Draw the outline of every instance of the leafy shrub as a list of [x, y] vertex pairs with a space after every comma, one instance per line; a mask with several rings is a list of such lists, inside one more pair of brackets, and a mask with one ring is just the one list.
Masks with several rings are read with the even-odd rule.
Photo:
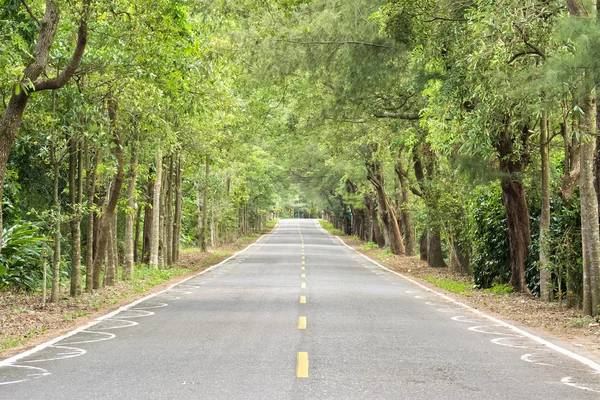
[[42, 275], [43, 252], [47, 239], [39, 234], [39, 227], [31, 222], [17, 222], [16, 224], [3, 230], [2, 244], [2, 248], [0, 256], [0, 287], [21, 290], [34, 290], [40, 286]]
[[495, 283], [507, 283], [510, 278], [510, 262], [508, 231], [505, 210], [502, 200], [502, 194], [499, 182], [495, 182], [487, 186], [480, 186], [475, 189], [468, 206], [469, 220], [469, 235], [472, 246], [472, 265], [475, 284], [480, 288], [490, 288]]

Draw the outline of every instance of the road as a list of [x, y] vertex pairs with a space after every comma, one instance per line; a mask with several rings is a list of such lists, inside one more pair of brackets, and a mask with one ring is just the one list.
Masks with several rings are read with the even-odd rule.
[[0, 367], [0, 399], [334, 399], [600, 399], [600, 375], [588, 366], [486, 320], [368, 261], [319, 227], [315, 220], [282, 220], [274, 231], [239, 255], [217, 267], [13, 363]]

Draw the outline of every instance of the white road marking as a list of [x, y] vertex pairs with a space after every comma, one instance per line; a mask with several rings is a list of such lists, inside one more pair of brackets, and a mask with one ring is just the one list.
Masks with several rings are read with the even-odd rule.
[[512, 337], [501, 337], [499, 338], [495, 338], [490, 341], [493, 343], [499, 345], [514, 348], [525, 349], [529, 348], [526, 346], [509, 344], [507, 343], [503, 343], [504, 340], [509, 340], [514, 338]]
[[561, 379], [561, 381], [563, 384], [587, 391], [596, 392], [596, 393], [600, 393], [600, 391], [599, 390], [595, 390], [591, 388], [583, 386], [580, 385], [575, 382], [574, 382], [573, 378], [568, 376]]
[[535, 356], [532, 354], [526, 354], [522, 356], [521, 355], [521, 360], [525, 361], [526, 362], [533, 363], [537, 365], [548, 366], [553, 366], [552, 364], [544, 363], [539, 362], [535, 360]]
[[[595, 371], [600, 372], [600, 364], [588, 358], [570, 351], [551, 342], [497, 318], [491, 316], [479, 310], [473, 308], [440, 292], [436, 291], [407, 276], [392, 270], [384, 266], [359, 252], [363, 257], [379, 267], [408, 281], [426, 291], [432, 293], [449, 302], [468, 310], [473, 313], [494, 323], [509, 329], [518, 334], [526, 337], [544, 346], [575, 360], [589, 367]], [[358, 253], [355, 249], [343, 242], [342, 238], [336, 237], [341, 244]], [[324, 231], [318, 223], [318, 228]]]

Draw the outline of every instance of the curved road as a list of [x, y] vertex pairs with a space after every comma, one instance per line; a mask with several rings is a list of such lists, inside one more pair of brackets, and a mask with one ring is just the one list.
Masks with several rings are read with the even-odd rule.
[[0, 399], [318, 399], [600, 399], [600, 375], [590, 367], [495, 324], [418, 287], [370, 262], [318, 227], [316, 220], [283, 220], [274, 231], [237, 256], [207, 272], [148, 299], [12, 363], [0, 363]]

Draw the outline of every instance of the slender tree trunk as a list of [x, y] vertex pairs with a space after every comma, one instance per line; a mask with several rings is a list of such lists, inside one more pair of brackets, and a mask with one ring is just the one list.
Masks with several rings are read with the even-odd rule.
[[[87, 198], [87, 241], [86, 254], [86, 293], [92, 293], [93, 289], [93, 267], [94, 245], [95, 240], [94, 229], [95, 212], [93, 211], [96, 188], [97, 171], [97, 167], [99, 163], [99, 152], [97, 149], [95, 155], [90, 153], [86, 156], [86, 160], [88, 160], [88, 165], [86, 178]], [[86, 144], [86, 151], [89, 152], [89, 144]]]
[[162, 185], [161, 183], [162, 192], [160, 198], [160, 204], [159, 208], [160, 212], [159, 224], [160, 222], [159, 237], [159, 268], [165, 268], [167, 261], [167, 245], [166, 247], [167, 239], [167, 223], [166, 219], [167, 209], [167, 197], [168, 175], [168, 168], [162, 175]]
[[142, 262], [140, 258], [139, 251], [139, 245], [141, 229], [141, 217], [142, 207], [138, 206], [137, 208], [135, 220], [135, 232], [133, 248], [134, 256], [134, 263], [140, 263]]
[[428, 232], [427, 239], [427, 250], [428, 254], [427, 256], [428, 266], [436, 268], [443, 268], [447, 267], [443, 255], [441, 244], [441, 237], [439, 229], [433, 228]]
[[596, 114], [595, 89], [586, 98], [582, 108], [584, 114], [580, 123], [580, 129], [586, 135], [582, 138], [581, 153], [581, 169], [580, 186], [583, 268], [583, 313], [590, 315], [597, 315], [600, 311], [600, 289], [599, 285], [600, 265], [600, 235], [598, 221], [598, 202], [594, 184], [594, 158], [596, 143], [595, 137], [596, 133]]
[[149, 265], [157, 269], [159, 265], [160, 219], [160, 203], [162, 179], [162, 150], [159, 148], [156, 155], [156, 177], [154, 185], [154, 194], [152, 204], [153, 208], [152, 219], [152, 227], [150, 245], [150, 256]]
[[424, 230], [420, 238], [420, 247], [419, 245], [420, 251], [420, 260], [423, 261], [428, 261], [429, 252], [428, 249], [428, 234], [427, 229], [424, 229]]
[[132, 279], [134, 266], [135, 252], [136, 243], [134, 239], [134, 220], [136, 212], [136, 201], [135, 197], [137, 177], [138, 151], [138, 143], [136, 140], [131, 149], [132, 153], [131, 156], [130, 167], [128, 179], [127, 198], [127, 208], [125, 216], [126, 220], [125, 225], [124, 250], [124, 258], [122, 274], [122, 280], [128, 280]]
[[165, 237], [166, 239], [165, 244], [166, 264], [170, 266], [173, 262], [172, 244], [173, 240], [173, 219], [172, 210], [173, 200], [174, 166], [173, 157], [172, 153], [169, 157], [169, 171], [166, 180], [167, 186], [166, 190], [165, 209]]
[[114, 249], [115, 249], [114, 243], [115, 241], [115, 233], [114, 218], [111, 218], [108, 228], [107, 235], [108, 235], [107, 254], [105, 267], [104, 282], [104, 286], [115, 286], [115, 270], [116, 270]]
[[152, 231], [153, 211], [152, 204], [154, 196], [154, 183], [152, 175], [152, 171], [150, 171], [148, 178], [147, 191], [146, 204], [144, 210], [143, 242], [142, 249], [142, 262], [148, 264], [149, 264], [150, 256], [151, 241]]
[[178, 263], [180, 256], [180, 244], [181, 230], [182, 208], [182, 173], [181, 156], [179, 155], [177, 159], [177, 163], [175, 185], [175, 214], [173, 224], [173, 238], [172, 242], [173, 254], [173, 261]]
[[113, 153], [117, 161], [117, 171], [115, 175], [108, 199], [105, 206], [103, 216], [99, 223], [99, 234], [97, 248], [93, 263], [93, 268], [94, 288], [100, 287], [100, 277], [101, 267], [105, 257], [109, 236], [108, 232], [115, 212], [124, 178], [124, 167], [123, 144], [117, 124], [117, 104], [115, 99], [109, 94], [108, 105], [108, 110], [113, 136]]
[[206, 156], [205, 169], [205, 181], [203, 190], [202, 209], [202, 218], [200, 238], [200, 248], [202, 252], [207, 252], [207, 234], [208, 222], [207, 218], [208, 200], [208, 191], [209, 189], [208, 180], [210, 172], [210, 161], [208, 156]]
[[405, 236], [405, 240], [406, 256], [415, 256], [415, 240], [410, 212], [408, 208], [410, 200], [410, 191], [408, 177], [408, 172], [404, 165], [401, 154], [399, 155], [395, 170], [399, 180], [401, 188], [402, 199], [401, 206], [401, 213]]
[[79, 296], [81, 293], [81, 222], [82, 215], [81, 211], [82, 203], [83, 181], [82, 176], [83, 160], [80, 140], [71, 136], [69, 143], [69, 193], [71, 210], [72, 214], [70, 222], [71, 232], [71, 260], [72, 264], [71, 269], [71, 275], [70, 296]]
[[53, 264], [53, 269], [52, 284], [50, 302], [57, 302], [59, 298], [60, 275], [61, 253], [61, 208], [59, 184], [60, 180], [60, 162], [57, 157], [56, 150], [56, 140], [54, 137], [51, 147], [51, 157], [54, 170], [54, 205], [55, 209], [54, 222], [54, 228], [53, 245], [54, 249]]
[[540, 290], [540, 296], [542, 301], [551, 302], [553, 297], [551, 275], [549, 261], [549, 249], [550, 211], [550, 171], [549, 148], [548, 122], [546, 112], [543, 110], [540, 122], [540, 144], [541, 166], [541, 205], [539, 247]]

